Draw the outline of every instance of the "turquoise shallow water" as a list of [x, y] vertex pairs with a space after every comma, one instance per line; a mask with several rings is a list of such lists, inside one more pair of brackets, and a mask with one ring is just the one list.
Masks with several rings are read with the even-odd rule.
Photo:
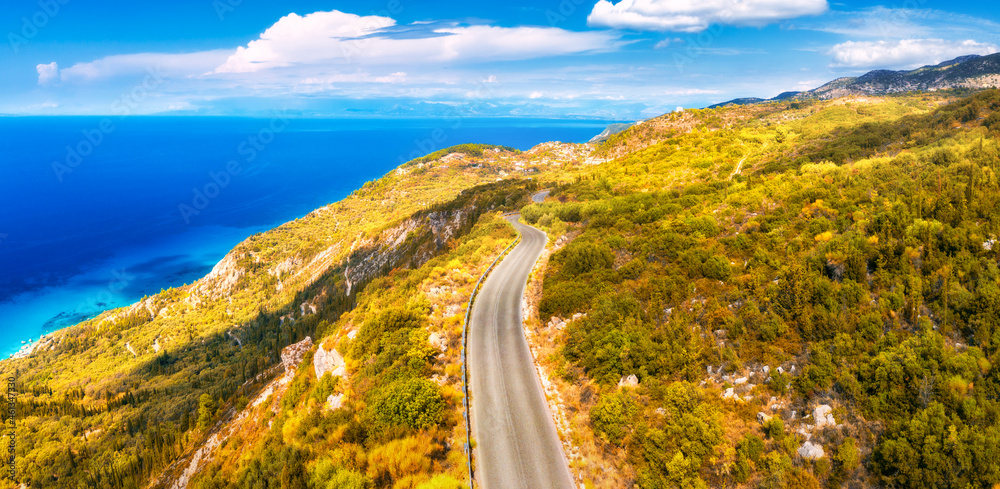
[[545, 141], [585, 142], [610, 122], [515, 119], [411, 120], [350, 120], [144, 117], [138, 118], [63, 117], [59, 118], [0, 118], [0, 355], [0, 359], [16, 351], [25, 341], [167, 288], [192, 282], [205, 275], [228, 250], [248, 236], [303, 215], [320, 206], [341, 199], [355, 189], [412, 158], [451, 145], [469, 142], [500, 144], [525, 149]]

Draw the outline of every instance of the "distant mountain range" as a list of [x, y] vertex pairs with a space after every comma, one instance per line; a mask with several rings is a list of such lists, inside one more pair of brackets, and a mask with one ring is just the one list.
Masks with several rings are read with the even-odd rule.
[[932, 66], [925, 66], [914, 70], [906, 71], [877, 70], [858, 77], [846, 77], [837, 79], [813, 90], [802, 92], [785, 92], [771, 99], [751, 98], [739, 98], [710, 106], [712, 108], [730, 105], [745, 105], [785, 100], [829, 99], [854, 95], [884, 95], [917, 91], [932, 91], [957, 88], [969, 88], [974, 89], [1000, 87], [1000, 52], [989, 56], [970, 55], [961, 57]]

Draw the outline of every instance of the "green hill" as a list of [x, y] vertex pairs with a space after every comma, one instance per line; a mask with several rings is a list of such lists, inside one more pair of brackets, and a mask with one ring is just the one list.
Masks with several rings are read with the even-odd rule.
[[[524, 219], [550, 234], [550, 251], [529, 286], [527, 325], [575, 475], [591, 487], [989, 487], [1000, 483], [1000, 369], [999, 216], [993, 209], [1000, 196], [1000, 92], [993, 90], [962, 98], [948, 92], [880, 98], [788, 101], [676, 113], [641, 122], [598, 145], [544, 144], [525, 152], [486, 146], [459, 147], [409, 163], [338, 202], [239, 244], [207, 277], [46, 337], [31, 357], [0, 362], [1, 374], [16, 378], [16, 480], [4, 477], [0, 487], [285, 487], [462, 487], [466, 482], [459, 351], [465, 303], [479, 276], [515, 235], [498, 213], [521, 209]], [[542, 187], [553, 191], [545, 203], [530, 203], [530, 195]]]

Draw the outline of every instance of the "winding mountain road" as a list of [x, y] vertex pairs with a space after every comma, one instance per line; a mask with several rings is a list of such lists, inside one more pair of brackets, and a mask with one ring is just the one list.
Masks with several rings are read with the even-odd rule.
[[[468, 355], [472, 409], [473, 434], [476, 440], [475, 459], [477, 463], [476, 480], [485, 489], [544, 488], [570, 489], [574, 487], [563, 450], [537, 374], [533, 358], [523, 332], [521, 302], [528, 276], [544, 249], [547, 239], [543, 232], [518, 222], [519, 216], [510, 216], [509, 220], [521, 234], [522, 240], [496, 268], [484, 283], [473, 308], [468, 344]], [[548, 192], [535, 195], [535, 201], [541, 201]]]

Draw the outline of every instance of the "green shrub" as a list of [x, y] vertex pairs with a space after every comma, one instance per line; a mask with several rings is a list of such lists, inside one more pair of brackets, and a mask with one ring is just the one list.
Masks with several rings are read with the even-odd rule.
[[363, 324], [357, 336], [352, 340], [350, 350], [351, 356], [357, 359], [364, 359], [379, 353], [392, 344], [408, 341], [409, 330], [422, 326], [424, 320], [422, 316], [415, 312], [404, 308], [397, 307], [384, 310], [374, 318], [367, 321]]
[[1000, 112], [994, 112], [983, 121], [983, 126], [993, 131], [1000, 131]]
[[580, 275], [588, 273], [598, 269], [607, 269], [612, 267], [614, 257], [610, 248], [606, 245], [602, 243], [583, 242], [575, 241], [569, 245], [560, 253], [559, 260], [562, 263], [564, 271], [572, 275]]
[[595, 432], [603, 439], [615, 445], [620, 445], [628, 432], [628, 427], [637, 410], [635, 403], [624, 393], [618, 392], [602, 396], [596, 406], [591, 410], [590, 419]]
[[853, 471], [859, 467], [860, 463], [860, 452], [857, 446], [856, 440], [852, 437], [846, 437], [837, 449], [836, 459], [847, 472]]
[[731, 268], [728, 260], [725, 257], [713, 256], [706, 260], [702, 267], [702, 274], [707, 278], [723, 281], [727, 280], [730, 276], [731, 272]]
[[443, 418], [445, 402], [438, 389], [437, 385], [427, 379], [406, 379], [397, 381], [376, 391], [372, 396], [367, 409], [374, 427], [382, 429], [401, 426], [416, 429], [425, 429], [440, 423]]

